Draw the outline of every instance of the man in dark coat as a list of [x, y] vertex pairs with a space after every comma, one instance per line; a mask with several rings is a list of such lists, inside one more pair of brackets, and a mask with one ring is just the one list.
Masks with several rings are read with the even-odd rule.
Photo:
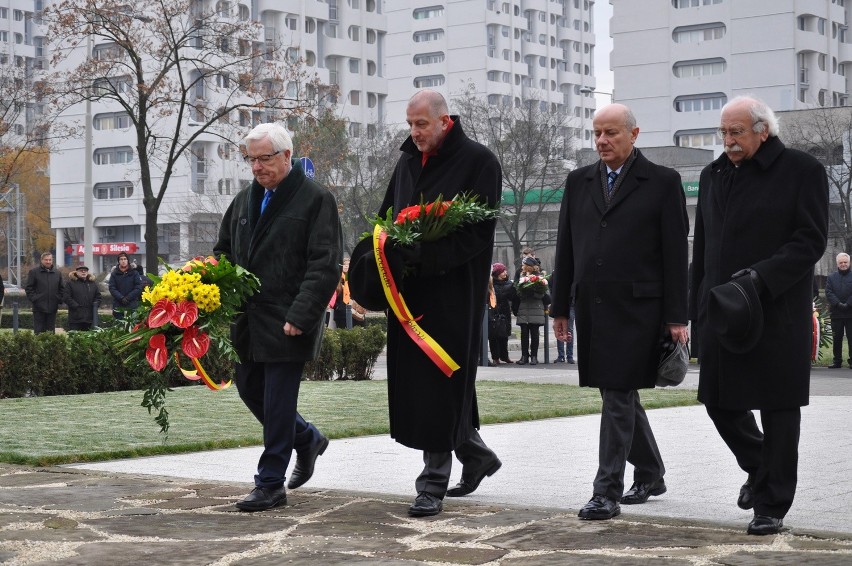
[[298, 393], [305, 363], [316, 358], [320, 350], [326, 307], [340, 279], [342, 256], [342, 238], [336, 201], [329, 191], [307, 178], [298, 161], [292, 159], [292, 142], [285, 128], [278, 124], [261, 124], [253, 129], [244, 140], [244, 158], [251, 166], [255, 181], [235, 197], [225, 214], [214, 251], [255, 274], [261, 282], [260, 292], [250, 297], [232, 326], [232, 339], [240, 359], [236, 367], [236, 381], [240, 397], [263, 426], [264, 450], [259, 460], [254, 491], [235, 506], [244, 511], [259, 511], [286, 504], [285, 474], [294, 449], [298, 457], [287, 487], [293, 490], [308, 481], [313, 473], [316, 460], [329, 444], [329, 440], [297, 412]]
[[[836, 369], [842, 367], [843, 357], [842, 353], [844, 333], [846, 336], [850, 354], [852, 356], [852, 303], [852, 275], [850, 275], [850, 256], [846, 253], [839, 253], [836, 258], [838, 270], [827, 277], [825, 288], [825, 295], [830, 308], [831, 325], [833, 342], [833, 364], [828, 368]], [[847, 361], [852, 369], [852, 359]]]
[[[814, 157], [785, 147], [778, 137], [778, 122], [772, 110], [755, 98], [737, 97], [722, 108], [720, 133], [726, 152], [701, 172], [693, 248], [693, 275], [690, 317], [700, 330], [702, 339], [699, 397], [720, 434], [748, 476], [737, 503], [742, 509], [755, 509], [747, 532], [758, 535], [778, 533], [795, 496], [801, 407], [808, 404], [812, 329], [812, 294], [813, 268], [827, 247], [828, 189], [825, 169]], [[708, 317], [711, 291], [733, 279], [741, 280], [758, 295], [763, 318], [762, 335], [745, 333], [739, 343], [729, 342], [719, 322]], [[760, 409], [763, 433], [757, 426], [752, 410]]]
[[[637, 390], [655, 387], [661, 337], [665, 331], [677, 342], [687, 342], [687, 249], [688, 219], [680, 177], [676, 171], [651, 163], [633, 146], [639, 130], [632, 112], [624, 105], [612, 104], [597, 111], [593, 122], [596, 147], [601, 160], [569, 173], [561, 206], [555, 269], [558, 274], [553, 291], [554, 336], [561, 341], [571, 338], [569, 319], [572, 296], [575, 306], [580, 386], [599, 387], [602, 400], [598, 471], [593, 484], [593, 498], [578, 512], [582, 519], [609, 519], [620, 514], [619, 499], [622, 504], [640, 504], [667, 491], [664, 480], [665, 468]], [[630, 490], [623, 494], [625, 466], [627, 461], [634, 465], [634, 481]]]
[[95, 306], [101, 304], [101, 294], [94, 276], [89, 274], [88, 266], [81, 265], [69, 274], [69, 281], [66, 285], [65, 302], [68, 306], [69, 313], [68, 318], [69, 330], [91, 330], [93, 323]]
[[115, 319], [123, 319], [126, 312], [135, 310], [139, 306], [139, 302], [144, 289], [144, 285], [142, 277], [137, 270], [131, 267], [130, 259], [126, 252], [121, 252], [117, 257], [118, 264], [111, 272], [108, 287], [110, 293], [113, 298], [113, 315]]
[[25, 288], [26, 294], [32, 305], [33, 313], [33, 325], [34, 333], [55, 332], [56, 324], [56, 315], [60, 304], [63, 300], [65, 289], [65, 283], [60, 272], [54, 269], [52, 252], [43, 252], [41, 256], [41, 264], [30, 270]]
[[[464, 496], [474, 491], [482, 480], [496, 472], [502, 463], [485, 444], [478, 433], [479, 421], [475, 390], [476, 369], [481, 347], [482, 322], [486, 303], [496, 220], [491, 220], [463, 227], [444, 238], [405, 249], [393, 247], [388, 252], [409, 266], [401, 282], [403, 296], [421, 326], [461, 367], [448, 378], [409, 337], [395, 317], [389, 315], [387, 355], [390, 434], [398, 443], [423, 451], [425, 467], [414, 484], [418, 495], [408, 511], [411, 516], [429, 516], [441, 513], [443, 496]], [[415, 94], [408, 103], [407, 119], [412, 135], [400, 146], [402, 151], [378, 214], [383, 217], [390, 208], [396, 214], [404, 208], [439, 198], [450, 199], [462, 193], [478, 196], [479, 202], [494, 207], [499, 205], [502, 177], [499, 162], [490, 150], [466, 137], [458, 116], [450, 116], [444, 97], [428, 88]], [[350, 285], [353, 298], [373, 311], [369, 297], [358, 296], [363, 274], [377, 269], [371, 246], [367, 239], [353, 250]], [[453, 450], [463, 465], [460, 483], [448, 491]]]

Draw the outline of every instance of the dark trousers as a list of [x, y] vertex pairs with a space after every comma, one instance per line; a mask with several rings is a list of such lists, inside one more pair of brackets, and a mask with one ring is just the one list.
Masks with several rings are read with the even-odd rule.
[[843, 356], [842, 352], [844, 333], [846, 336], [850, 358], [848, 362], [852, 368], [852, 318], [839, 318], [831, 317], [831, 323], [833, 346], [833, 360], [835, 364], [841, 365], [843, 361]]
[[758, 428], [752, 410], [728, 410], [707, 406], [707, 411], [721, 437], [735, 457], [739, 466], [753, 477], [753, 488], [755, 500], [754, 513], [783, 519], [791, 507], [795, 494], [797, 482], [797, 470], [801, 415], [800, 408], [777, 410], [760, 410], [763, 432]]
[[489, 336], [488, 343], [489, 341], [489, 347], [492, 359], [496, 361], [497, 360], [507, 361], [509, 359], [508, 348], [508, 337], [504, 338], [493, 337]]
[[41, 312], [33, 310], [33, 328], [35, 335], [44, 332], [55, 332], [57, 314], [56, 312], [50, 313]]
[[656, 481], [664, 476], [665, 468], [648, 419], [640, 400], [639, 392], [635, 390], [628, 391], [608, 389], [600, 389], [602, 400], [599, 451], [599, 467], [594, 482], [594, 494], [603, 495], [619, 501], [624, 491], [624, 476], [627, 461], [634, 465], [634, 481], [648, 483]]
[[[452, 464], [452, 452], [431, 452], [423, 451], [424, 469], [415, 481], [415, 486], [417, 493], [424, 491], [443, 499], [448, 488]], [[489, 467], [497, 458], [496, 454], [489, 448], [485, 444], [476, 430], [471, 428], [471, 435], [464, 443], [456, 447], [455, 454], [463, 466], [462, 475], [471, 476], [477, 475]]]
[[307, 450], [322, 438], [321, 433], [297, 412], [297, 402], [304, 362], [236, 363], [236, 383], [241, 398], [263, 427], [264, 450], [259, 460], [255, 483], [257, 487], [276, 488], [282, 485], [293, 450], [300, 452]]
[[92, 329], [93, 323], [89, 322], [69, 322], [68, 324], [69, 330], [87, 331]]
[[522, 354], [524, 357], [537, 356], [539, 345], [539, 334], [540, 324], [520, 324], [521, 332], [521, 342]]

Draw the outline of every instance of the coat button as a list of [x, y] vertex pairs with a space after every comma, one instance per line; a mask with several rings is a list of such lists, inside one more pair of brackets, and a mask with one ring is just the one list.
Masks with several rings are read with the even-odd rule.
[[606, 220], [602, 220], [600, 225], [605, 228], [606, 226], [607, 228], [607, 222]]
[[599, 259], [596, 260], [596, 265], [598, 266], [602, 266], [603, 264], [603, 260], [599, 258]]
[[598, 304], [602, 303], [602, 299], [599, 297], [595, 297], [594, 301], [597, 305]]

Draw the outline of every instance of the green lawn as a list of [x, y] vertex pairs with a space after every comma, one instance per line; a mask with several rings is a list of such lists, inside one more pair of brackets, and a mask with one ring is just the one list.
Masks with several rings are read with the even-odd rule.
[[[167, 401], [171, 426], [167, 440], [158, 433], [159, 428], [141, 405], [142, 391], [0, 400], [0, 461], [28, 465], [48, 465], [261, 444], [261, 427], [239, 399], [235, 386], [217, 393], [199, 386], [179, 388], [168, 394]], [[384, 381], [339, 382], [303, 382], [300, 397], [300, 411], [331, 438], [388, 433], [386, 386]], [[600, 398], [597, 389], [561, 385], [482, 381], [476, 383], [482, 424], [510, 422], [595, 413], [600, 411]], [[695, 404], [696, 392], [687, 390], [650, 390], [641, 392], [645, 408], [654, 408]]]

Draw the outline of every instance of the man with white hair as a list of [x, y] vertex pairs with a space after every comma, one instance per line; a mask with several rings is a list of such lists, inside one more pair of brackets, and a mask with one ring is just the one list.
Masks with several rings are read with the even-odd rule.
[[[801, 407], [808, 404], [812, 334], [812, 292], [813, 268], [827, 247], [828, 189], [825, 168], [812, 156], [786, 147], [778, 137], [778, 121], [766, 103], [751, 97], [736, 97], [722, 108], [719, 135], [724, 144], [724, 153], [701, 172], [694, 233], [690, 317], [702, 335], [700, 376], [698, 396], [721, 436], [748, 477], [736, 502], [741, 509], [755, 509], [747, 533], [764, 536], [780, 532], [796, 493]], [[753, 410], [760, 409], [762, 432], [755, 421]]]
[[[833, 343], [833, 364], [828, 368], [837, 369], [842, 367], [843, 357], [843, 339], [845, 333], [849, 349], [850, 355], [852, 355], [852, 305], [848, 304], [852, 301], [852, 276], [850, 276], [850, 255], [842, 251], [836, 257], [837, 271], [829, 275], [826, 281], [825, 294], [830, 307], [830, 312]], [[848, 361], [850, 368], [852, 368], [852, 356]]]
[[285, 128], [275, 123], [256, 126], [244, 139], [243, 155], [256, 180], [235, 197], [224, 216], [214, 252], [247, 269], [260, 279], [260, 291], [248, 299], [232, 324], [232, 338], [240, 360], [236, 367], [236, 383], [241, 399], [263, 426], [264, 449], [258, 464], [254, 491], [235, 505], [242, 511], [259, 511], [286, 504], [285, 474], [293, 449], [298, 456], [287, 487], [294, 490], [311, 478], [317, 457], [325, 451], [330, 441], [297, 412], [298, 393], [305, 363], [316, 358], [320, 350], [326, 307], [339, 281], [342, 258], [342, 240], [337, 205], [332, 193], [307, 177], [297, 160], [292, 160], [292, 142]]

